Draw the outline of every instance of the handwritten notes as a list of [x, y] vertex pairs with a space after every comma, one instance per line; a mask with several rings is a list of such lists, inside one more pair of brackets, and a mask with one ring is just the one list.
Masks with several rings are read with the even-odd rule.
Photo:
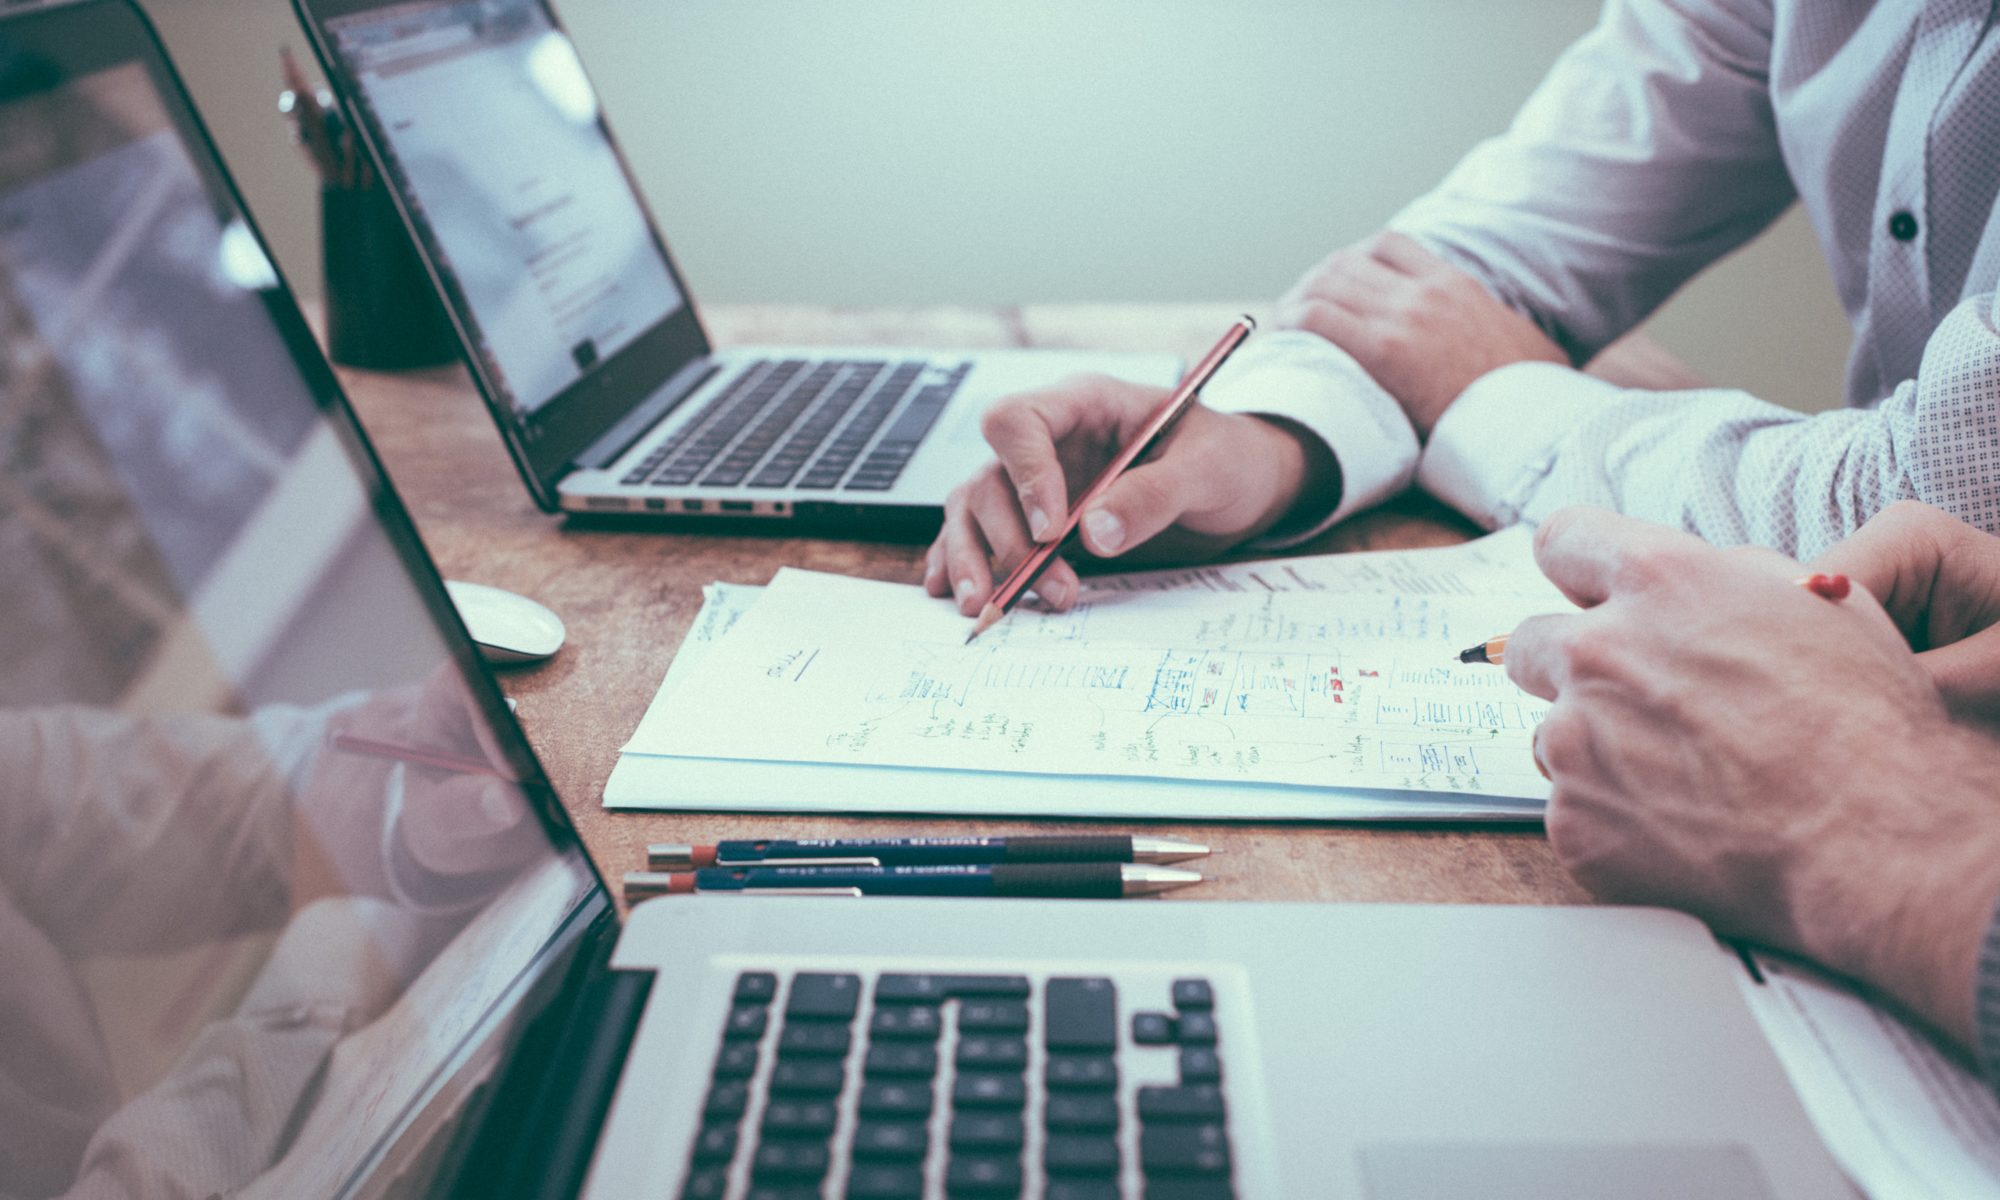
[[[1445, 550], [1319, 557], [1097, 579], [1069, 614], [1019, 610], [968, 647], [966, 618], [913, 587], [786, 570], [749, 605], [713, 618], [729, 630], [666, 687], [626, 748], [626, 756], [712, 764], [696, 776], [715, 786], [714, 763], [817, 764], [874, 770], [891, 792], [962, 785], [947, 772], [1204, 783], [1238, 787], [1419, 793], [1532, 801], [1547, 795], [1527, 748], [1543, 707], [1491, 668], [1457, 664], [1454, 651], [1564, 602], [1527, 563], [1525, 536], [1509, 534]], [[1215, 815], [1269, 815], [1234, 809], [1219, 794], [1201, 807]], [[866, 788], [842, 787], [848, 804]]]

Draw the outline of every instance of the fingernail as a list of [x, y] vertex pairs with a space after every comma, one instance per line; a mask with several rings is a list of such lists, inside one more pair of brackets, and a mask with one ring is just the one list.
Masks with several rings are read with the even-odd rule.
[[973, 580], [969, 578], [963, 578], [954, 583], [954, 593], [958, 599], [963, 600], [974, 592], [976, 586]]
[[1075, 598], [1074, 584], [1066, 580], [1060, 580], [1049, 582], [1040, 586], [1044, 593], [1044, 597], [1050, 604], [1059, 608], [1066, 608]]
[[482, 790], [479, 802], [480, 815], [489, 827], [498, 828], [511, 823], [516, 813], [511, 789], [497, 783], [490, 784]]
[[1084, 517], [1084, 525], [1094, 547], [1103, 553], [1114, 553], [1120, 549], [1125, 537], [1125, 530], [1121, 521], [1112, 513], [1103, 509], [1095, 509]]
[[1038, 507], [1031, 507], [1027, 509], [1026, 515], [1031, 535], [1038, 541], [1046, 540], [1050, 533], [1050, 521], [1045, 511]]

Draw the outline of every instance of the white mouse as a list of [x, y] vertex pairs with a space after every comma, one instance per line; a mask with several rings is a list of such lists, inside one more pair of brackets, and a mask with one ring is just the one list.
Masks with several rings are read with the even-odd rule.
[[539, 661], [556, 654], [567, 636], [564, 624], [556, 614], [536, 601], [495, 587], [459, 581], [446, 581], [445, 586], [471, 637], [490, 664], [516, 664]]

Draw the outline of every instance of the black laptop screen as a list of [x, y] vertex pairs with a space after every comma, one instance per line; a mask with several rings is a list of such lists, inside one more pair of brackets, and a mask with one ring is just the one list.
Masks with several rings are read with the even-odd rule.
[[326, 23], [332, 48], [382, 140], [385, 157], [470, 328], [491, 388], [523, 422], [683, 306], [685, 300], [604, 128], [595, 93], [570, 42], [536, 0], [441, 0], [336, 17]]
[[323, 363], [294, 353], [302, 326], [129, 8], [99, 2], [0, 21], [0, 695], [0, 1195], [339, 1195], [354, 1187], [503, 1017], [554, 941], [602, 897], [489, 683], [480, 675], [395, 502], [333, 400]]

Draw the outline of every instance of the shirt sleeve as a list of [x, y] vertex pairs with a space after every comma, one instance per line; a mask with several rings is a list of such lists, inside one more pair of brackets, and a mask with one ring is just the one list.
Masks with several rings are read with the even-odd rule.
[[1259, 548], [1278, 549], [1304, 542], [1344, 518], [1406, 489], [1414, 476], [1420, 451], [1417, 436], [1402, 408], [1350, 355], [1317, 335], [1297, 330], [1274, 330], [1246, 344], [1204, 390], [1202, 403], [1218, 411], [1280, 418], [1296, 423], [1328, 446], [1341, 471], [1340, 495], [1331, 511], [1292, 514], [1277, 529], [1252, 543]]
[[1976, 967], [1974, 1025], [1975, 1053], [1988, 1081], [1996, 1090], [2000, 1090], [2000, 910], [1996, 910], [1990, 921], [1981, 946]]
[[1920, 499], [1988, 532], [2000, 532], [2000, 322], [1994, 292], [1968, 298], [1946, 315], [1927, 345], [1919, 373], [1875, 407], [1803, 415], [1732, 390], [1649, 392], [1624, 389], [1553, 364], [1525, 363], [1501, 368], [1477, 380], [1441, 418], [1419, 466], [1418, 483], [1486, 527], [1537, 520], [1565, 504], [1591, 503], [1688, 530], [1718, 545], [1756, 543], [1810, 559], [1898, 499]]
[[1432, 191], [1391, 219], [1390, 226], [1418, 240], [1483, 282], [1499, 298], [1528, 316], [1579, 364], [1637, 324], [1692, 275], [1766, 228], [1796, 197], [1783, 162], [1768, 88], [1772, 40], [1771, 6], [1754, 0], [1609, 0], [1598, 26], [1561, 56], [1505, 133], [1478, 146]]

